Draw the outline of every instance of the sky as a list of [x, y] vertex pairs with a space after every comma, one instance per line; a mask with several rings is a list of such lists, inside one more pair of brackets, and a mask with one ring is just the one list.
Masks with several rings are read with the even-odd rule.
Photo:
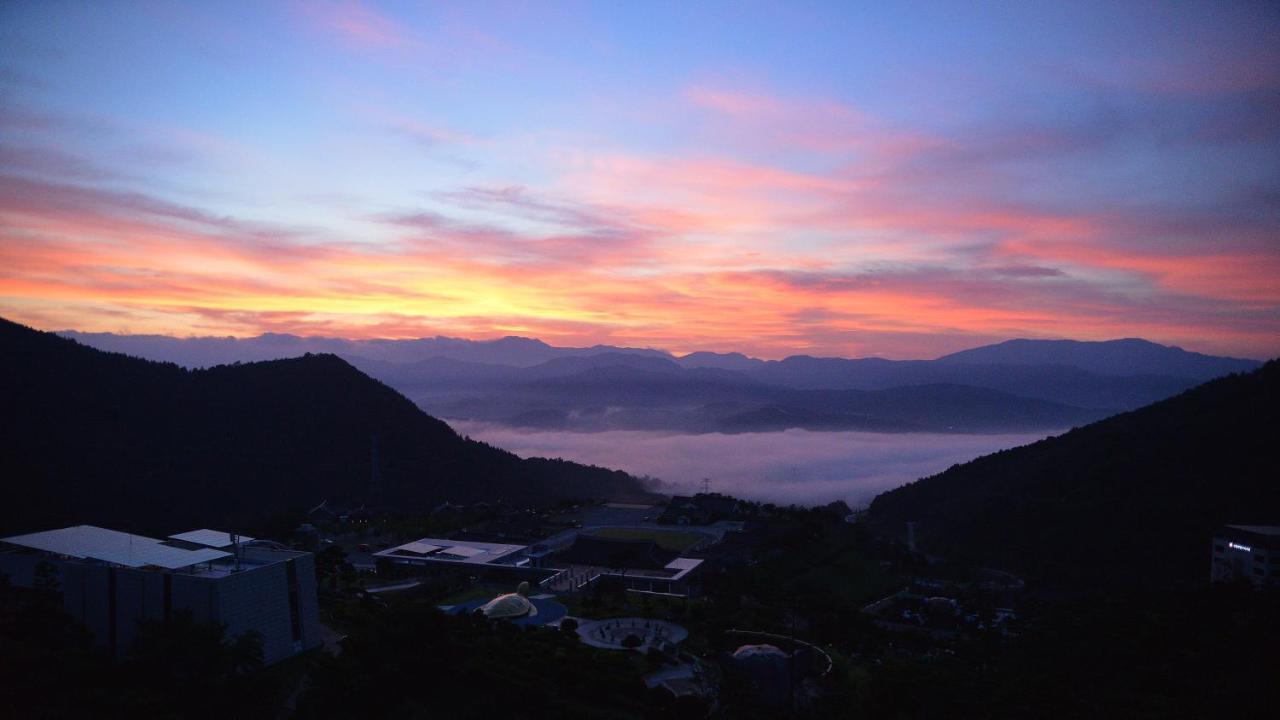
[[1261, 358], [1280, 355], [1280, 4], [1261, 2], [668, 3], [76, 2], [11, 0], [0, 4], [0, 315], [44, 329], [225, 336], [280, 332], [360, 338], [532, 336], [557, 345], [611, 344], [694, 351], [926, 358], [1011, 337], [1144, 338], [1201, 351]]

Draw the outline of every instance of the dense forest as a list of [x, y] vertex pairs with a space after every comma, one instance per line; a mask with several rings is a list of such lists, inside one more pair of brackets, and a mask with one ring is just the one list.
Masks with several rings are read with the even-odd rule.
[[1280, 435], [1280, 361], [1271, 361], [1256, 372], [1217, 379], [1175, 397], [1029, 445], [986, 456], [878, 496], [871, 506], [871, 516], [880, 528], [901, 536], [907, 521], [917, 521], [922, 550], [1020, 572], [1053, 587], [1072, 589], [1135, 587], [1166, 588], [1203, 584], [1208, 577], [1210, 535], [1219, 524], [1275, 524], [1280, 518], [1280, 456], [1274, 443]]
[[[459, 436], [444, 423], [423, 413], [410, 401], [331, 354], [193, 370], [96, 350], [0, 319], [0, 431], [6, 439], [0, 453], [0, 535], [84, 522], [152, 533], [231, 524], [243, 528], [297, 514], [325, 500], [421, 510], [444, 500], [531, 503], [581, 497], [636, 499], [650, 496], [637, 479], [623, 473], [556, 460], [528, 459]], [[372, 480], [375, 436], [378, 481]]]

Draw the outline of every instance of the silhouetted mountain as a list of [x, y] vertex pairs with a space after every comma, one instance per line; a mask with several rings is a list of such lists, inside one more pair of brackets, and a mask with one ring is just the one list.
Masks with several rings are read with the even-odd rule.
[[766, 361], [749, 357], [739, 352], [724, 353], [702, 352], [694, 352], [676, 359], [680, 365], [687, 368], [714, 368], [726, 370], [741, 371], [751, 370], [764, 365]]
[[85, 333], [68, 330], [59, 334], [95, 348], [195, 368], [231, 363], [290, 358], [309, 353], [332, 353], [347, 359], [354, 358], [393, 363], [411, 363], [434, 358], [445, 358], [467, 362], [524, 367], [536, 365], [558, 358], [617, 353], [663, 358], [672, 357], [664, 351], [596, 345], [588, 348], [554, 347], [539, 340], [514, 336], [482, 341], [446, 337], [394, 340], [381, 339], [354, 340], [269, 333], [250, 338], [218, 337], [179, 338], [150, 335], [119, 335], [111, 333]]
[[400, 363], [369, 359], [364, 357], [352, 356], [343, 358], [360, 370], [406, 394], [443, 387], [459, 388], [513, 381], [519, 378], [522, 368], [506, 365], [469, 362], [443, 357], [435, 357], [411, 363]]
[[[926, 361], [826, 358], [799, 355], [768, 362], [736, 353], [696, 352], [676, 359], [665, 352], [608, 347], [558, 348], [529, 338], [509, 337], [487, 342], [445, 338], [353, 341], [268, 334], [252, 339], [210, 338], [188, 339], [69, 333], [89, 344], [188, 365], [201, 356], [226, 360], [297, 356], [310, 349], [336, 353], [363, 371], [406, 394], [424, 410], [439, 416], [545, 428], [600, 429], [655, 429], [698, 432], [779, 429], [927, 429], [960, 432], [979, 432], [1063, 428], [1167, 398], [1217, 374], [1257, 367], [1253, 361], [1211, 357], [1139, 341], [1085, 343], [1070, 341], [1013, 341]], [[990, 392], [972, 395], [977, 404], [968, 412], [943, 411], [950, 401], [903, 390], [901, 402], [884, 402], [845, 391], [879, 392], [928, 385], [925, 395], [945, 386], [964, 386]], [[830, 399], [794, 391], [831, 391]], [[938, 409], [931, 418], [921, 411], [932, 406]]]
[[1085, 342], [1070, 340], [1039, 340], [1017, 339], [955, 353], [939, 358], [939, 362], [952, 363], [1010, 365], [1066, 365], [1104, 375], [1162, 375], [1206, 380], [1235, 372], [1248, 372], [1260, 366], [1256, 360], [1212, 356], [1132, 338], [1100, 342]]
[[653, 373], [681, 373], [682, 367], [669, 358], [656, 357], [619, 352], [604, 352], [588, 356], [558, 358], [527, 369], [518, 375], [522, 379], [556, 378], [570, 376], [595, 369], [606, 368], [628, 368]]
[[872, 391], [846, 390], [800, 390], [757, 383], [740, 373], [707, 368], [688, 370], [665, 366], [655, 372], [630, 365], [599, 365], [570, 375], [551, 374], [541, 367], [521, 370], [518, 379], [505, 379], [500, 386], [486, 391], [481, 383], [462, 391], [450, 390], [411, 396], [440, 417], [474, 419], [514, 426], [585, 431], [609, 429], [646, 429], [691, 432], [760, 432], [786, 429], [969, 432], [1057, 429], [1097, 419], [1108, 412], [1025, 398], [982, 388], [943, 384], [912, 386]]
[[[0, 320], [0, 392], [5, 442], [0, 449], [0, 529], [7, 533], [71, 523], [91, 523], [144, 530], [213, 525], [241, 525], [282, 513], [299, 512], [326, 499], [344, 502], [371, 502], [397, 508], [424, 508], [443, 500], [535, 502], [567, 497], [646, 497], [639, 482], [624, 473], [553, 460], [523, 460], [507, 452], [461, 438], [444, 423], [425, 414], [404, 397], [330, 354], [193, 371], [88, 348], [66, 339]], [[377, 435], [380, 484], [371, 489], [371, 437]]]
[[842, 389], [875, 390], [922, 384], [956, 384], [984, 388], [1019, 396], [1081, 407], [1114, 410], [1132, 409], [1170, 396], [1197, 384], [1196, 379], [1155, 375], [1106, 376], [1065, 365], [985, 365], [936, 361], [893, 361], [875, 358], [853, 360], [792, 356], [780, 361], [769, 362], [747, 372], [748, 376], [761, 383], [806, 389]]
[[1173, 398], [1029, 445], [986, 456], [878, 496], [871, 505], [871, 517], [883, 528], [900, 531], [908, 520], [919, 522], [917, 534], [924, 550], [1028, 574], [1049, 584], [1082, 589], [1132, 586], [1159, 588], [1207, 583], [1211, 532], [1223, 523], [1280, 524], [1280, 457], [1275, 440], [1280, 436], [1280, 361], [1272, 361], [1256, 372], [1217, 379]]

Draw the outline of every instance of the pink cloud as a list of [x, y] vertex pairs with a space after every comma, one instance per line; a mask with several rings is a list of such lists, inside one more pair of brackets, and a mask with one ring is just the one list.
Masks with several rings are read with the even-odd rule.
[[686, 91], [685, 96], [694, 107], [710, 113], [712, 132], [722, 138], [725, 132], [749, 146], [762, 146], [818, 153], [856, 154], [863, 161], [898, 158], [941, 144], [944, 140], [925, 134], [890, 128], [876, 118], [851, 106], [830, 100], [786, 99], [764, 94], [697, 86]]
[[387, 49], [406, 46], [414, 41], [409, 28], [355, 0], [345, 0], [340, 2], [303, 3], [300, 7], [305, 15], [313, 22], [339, 37], [345, 43], [358, 47]]

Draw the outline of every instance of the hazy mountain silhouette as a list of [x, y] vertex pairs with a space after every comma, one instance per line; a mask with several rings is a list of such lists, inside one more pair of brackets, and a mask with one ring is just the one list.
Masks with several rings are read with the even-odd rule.
[[[657, 429], [687, 432], [783, 430], [791, 427], [828, 430], [861, 429], [987, 432], [1067, 427], [1166, 398], [1214, 376], [1258, 367], [1255, 361], [1207, 356], [1136, 340], [1100, 342], [1019, 340], [957, 353], [935, 360], [894, 361], [878, 358], [848, 359], [798, 355], [771, 362], [739, 354], [698, 352], [677, 358], [659, 350], [635, 350], [606, 346], [559, 348], [526, 338], [473, 341], [442, 337], [414, 340], [345, 340], [270, 334], [248, 339], [214, 338], [179, 339], [148, 336], [67, 333], [72, 337], [99, 347], [192, 366], [206, 365], [207, 357], [226, 361], [295, 356], [310, 348], [338, 354], [362, 370], [402, 392], [428, 412], [447, 418], [483, 420], [517, 426], [582, 430]], [[968, 410], [957, 411], [955, 385], [970, 388]]]
[[1052, 585], [1077, 588], [1192, 586], [1207, 583], [1211, 532], [1222, 523], [1280, 524], [1280, 458], [1275, 441], [1280, 435], [1280, 361], [1271, 361], [1258, 371], [1215, 380], [1173, 398], [1029, 445], [986, 456], [878, 496], [871, 505], [871, 516], [882, 528], [900, 532], [907, 521], [918, 521], [918, 535], [924, 550], [1033, 575]]
[[[510, 453], [463, 438], [398, 393], [332, 355], [311, 355], [293, 359], [192, 370], [96, 350], [0, 319], [0, 397], [4, 398], [3, 430], [6, 441], [0, 449], [0, 531], [13, 532], [70, 523], [87, 523], [155, 530], [253, 522], [282, 513], [301, 511], [326, 499], [342, 503], [372, 502], [395, 507], [424, 508], [441, 501], [552, 501], [564, 497], [647, 498], [638, 481], [624, 473], [552, 460], [523, 460]], [[381, 482], [371, 490], [370, 445], [376, 434]]]
[[747, 371], [756, 369], [766, 364], [766, 361], [750, 357], [738, 352], [725, 353], [703, 352], [694, 352], [677, 359], [681, 366], [688, 368], [711, 368], [735, 371]]
[[1113, 411], [1132, 409], [1169, 396], [1202, 382], [1196, 378], [1146, 374], [1119, 376], [1103, 375], [1067, 365], [1013, 365], [952, 363], [941, 361], [892, 361], [874, 358], [854, 360], [793, 356], [780, 361], [769, 362], [747, 372], [747, 376], [759, 382], [796, 388], [878, 390], [920, 384], [955, 384], [983, 388], [1034, 399]]
[[358, 357], [380, 362], [409, 363], [434, 358], [446, 358], [468, 362], [524, 367], [540, 364], [557, 358], [593, 355], [612, 352], [667, 358], [672, 357], [664, 351], [599, 345], [585, 348], [554, 347], [536, 339], [511, 336], [498, 339], [478, 341], [440, 336], [433, 338], [393, 340], [354, 340], [269, 333], [250, 338], [216, 337], [179, 338], [155, 335], [122, 335], [111, 333], [85, 333], [69, 330], [58, 334], [96, 348], [196, 368], [228, 363], [290, 358], [309, 353], [330, 353], [345, 357]]
[[689, 432], [761, 432], [787, 429], [964, 432], [984, 432], [1062, 428], [1094, 420], [1109, 413], [960, 385], [934, 384], [875, 390], [803, 390], [760, 384], [733, 372], [709, 369], [652, 371], [621, 365], [601, 365], [567, 375], [524, 376], [503, 382], [499, 390], [487, 390], [482, 383], [469, 389], [450, 388], [435, 394], [423, 393], [413, 397], [442, 417], [471, 419], [532, 428], [589, 431], [608, 429], [644, 429]]
[[1211, 356], [1134, 338], [1099, 342], [1085, 342], [1070, 340], [1034, 340], [1018, 339], [955, 353], [939, 358], [940, 362], [976, 364], [1019, 365], [1066, 365], [1105, 375], [1129, 375], [1138, 374], [1161, 375], [1207, 380], [1234, 372], [1247, 372], [1259, 366], [1256, 360]]

